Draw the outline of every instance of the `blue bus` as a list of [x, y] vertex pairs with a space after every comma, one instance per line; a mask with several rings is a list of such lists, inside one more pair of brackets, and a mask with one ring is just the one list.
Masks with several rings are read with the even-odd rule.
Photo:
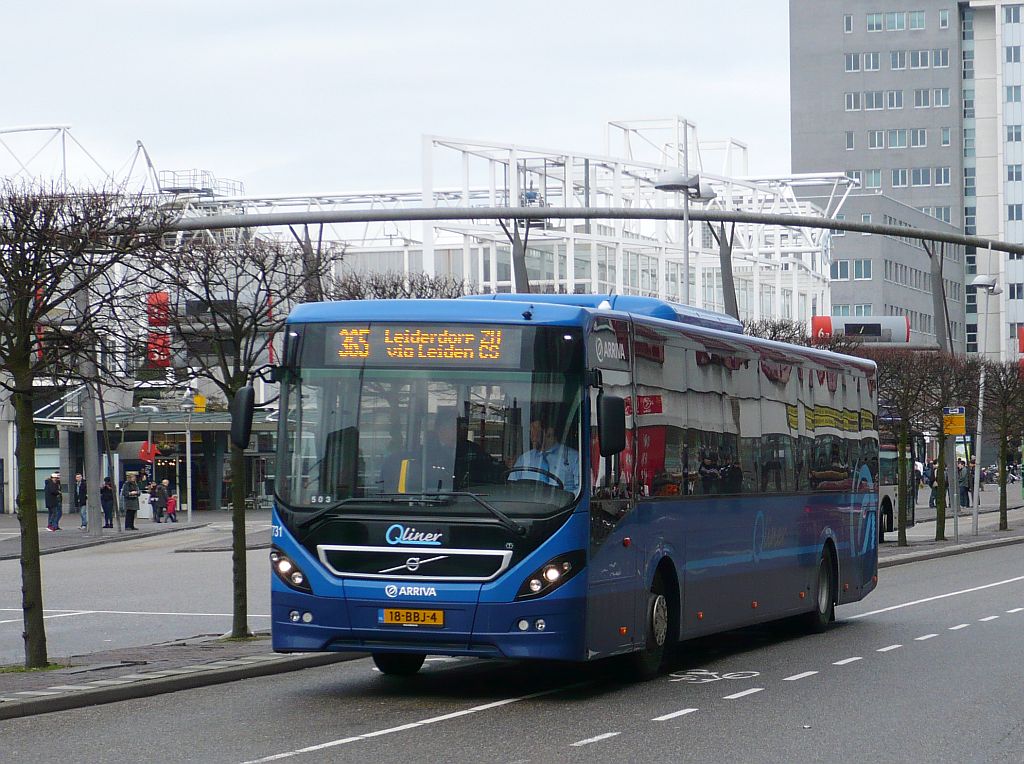
[[[626, 655], [638, 677], [658, 674], [679, 640], [784, 617], [798, 617], [814, 632], [833, 622], [835, 606], [864, 598], [877, 584], [878, 440], [873, 362], [749, 337], [731, 317], [637, 296], [499, 294], [449, 300], [384, 300], [299, 305], [288, 319], [282, 362], [273, 372], [281, 387], [272, 541], [272, 640], [275, 651], [368, 651], [384, 674], [413, 674], [428, 654], [579, 661]], [[244, 423], [231, 434], [235, 443], [244, 442]], [[251, 391], [238, 410], [251, 414]]]

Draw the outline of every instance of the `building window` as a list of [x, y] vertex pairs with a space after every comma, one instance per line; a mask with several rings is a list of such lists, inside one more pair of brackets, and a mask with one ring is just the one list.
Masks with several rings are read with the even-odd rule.
[[1006, 138], [1007, 142], [1021, 142], [1022, 138], [1022, 125], [1007, 125], [1006, 130]]
[[912, 50], [910, 53], [910, 69], [925, 69], [929, 67], [929, 50]]
[[863, 67], [865, 71], [878, 71], [880, 68], [880, 57], [878, 52], [867, 52], [863, 54]]
[[878, 32], [883, 31], [883, 13], [869, 13], [866, 18], [867, 24], [867, 32]]
[[1010, 24], [1015, 23], [1020, 23], [1021, 17], [1021, 5], [1009, 5], [1004, 7], [1004, 23]]
[[1009, 103], [1017, 103], [1021, 102], [1021, 85], [1011, 85], [1005, 87], [1005, 100]]
[[963, 128], [963, 157], [971, 157], [975, 156], [975, 128]]
[[845, 53], [845, 72], [853, 72], [860, 71], [861, 65], [861, 53]]
[[909, 28], [912, 30], [921, 30], [925, 29], [925, 11], [912, 11], [908, 13], [909, 19]]
[[926, 147], [927, 143], [927, 132], [925, 128], [915, 128], [910, 130], [910, 145], [915, 148]]
[[948, 224], [951, 222], [951, 206], [939, 206], [935, 208], [935, 217], [940, 220]]
[[943, 48], [941, 49], [936, 49], [932, 51], [932, 68], [949, 68], [949, 48]]
[[1022, 175], [1022, 164], [1009, 164], [1007, 167], [1007, 181], [1019, 181], [1024, 180], [1024, 175]]
[[962, 78], [965, 80], [969, 80], [974, 78], [974, 50], [964, 50], [962, 53]]
[[1024, 220], [1024, 204], [1016, 203], [1018, 204], [1007, 204], [1007, 221], [1019, 221]]
[[847, 170], [845, 173], [847, 177], [856, 182], [857, 186], [863, 187], [863, 171], [859, 170]]
[[[836, 230], [832, 232], [832, 237], [838, 237], [845, 236], [846, 232], [845, 230]], [[845, 214], [837, 214], [834, 218], [838, 221], [845, 221], [846, 217]]]
[[853, 33], [853, 15], [845, 14], [843, 18], [844, 33]]
[[858, 259], [854, 261], [854, 280], [870, 280], [872, 277], [872, 261], [869, 259]]
[[963, 117], [966, 119], [975, 118], [974, 97], [974, 89], [963, 89]]
[[949, 11], [945, 9], [939, 11], [939, 28], [944, 29], [948, 28], [949, 24]]
[[872, 130], [868, 132], [868, 149], [885, 149], [885, 143], [884, 138], [885, 132], [881, 130]]
[[949, 186], [951, 183], [951, 167], [935, 167], [935, 186]]
[[906, 14], [903, 12], [887, 12], [885, 15], [885, 27], [886, 31], [903, 31], [906, 27]]
[[[950, 107], [950, 93], [949, 88], [935, 88], [933, 92], [933, 105], [938, 108], [946, 107]], [[1019, 86], [1017, 86], [1019, 91]]]
[[912, 186], [927, 186], [931, 185], [931, 167], [925, 167], [923, 168], [912, 168], [911, 175], [911, 182]]
[[951, 127], [940, 127], [940, 145], [944, 147], [950, 146], [951, 142]]
[[969, 8], [964, 8], [962, 14], [961, 33], [962, 31], [962, 40], [967, 41], [974, 39], [973, 28], [973, 9]]
[[861, 96], [860, 92], [850, 92], [845, 94], [845, 111], [858, 111], [861, 107]]
[[832, 280], [848, 280], [850, 276], [850, 260], [838, 260], [832, 262], [830, 270]]
[[976, 196], [976, 168], [966, 167], [964, 169], [964, 192], [966, 196]]
[[1021, 45], [1005, 46], [1005, 59], [1006, 63], [1021, 63]]
[[903, 109], [903, 90], [891, 90], [886, 92], [887, 106], [888, 109]]
[[977, 208], [973, 206], [965, 206], [964, 211], [964, 231], [965, 235], [976, 235], [976, 222]]
[[890, 52], [890, 66], [892, 70], [902, 70], [906, 68], [906, 51], [900, 50], [894, 50]]
[[1018, 300], [1024, 299], [1024, 283], [1017, 282], [1009, 284], [1009, 299]]
[[876, 189], [881, 188], [881, 169], [868, 169], [865, 174], [865, 187], [871, 189]]
[[872, 304], [855, 304], [853, 307], [853, 315], [863, 317], [872, 316]]
[[900, 129], [890, 129], [888, 132], [888, 142], [889, 148], [907, 148], [908, 133], [908, 129]]
[[851, 150], [855, 149], [855, 133], [852, 131], [846, 131], [846, 149]]
[[882, 110], [884, 107], [884, 95], [883, 91], [866, 91], [864, 94], [864, 110]]
[[[872, 217], [870, 213], [861, 213], [861, 222], [869, 225], [872, 221]], [[869, 235], [865, 233], [864, 235]]]
[[926, 88], [922, 89], [917, 89], [914, 91], [915, 95], [915, 108], [926, 108], [930, 106], [930, 99], [931, 91]]
[[832, 309], [832, 316], [850, 316], [850, 304], [833, 304]]
[[892, 187], [906, 187], [908, 184], [908, 171], [905, 169], [892, 169], [891, 174]]

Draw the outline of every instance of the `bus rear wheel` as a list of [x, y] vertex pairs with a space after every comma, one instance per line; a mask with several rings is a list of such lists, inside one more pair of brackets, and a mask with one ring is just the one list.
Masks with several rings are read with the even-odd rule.
[[632, 676], [641, 681], [653, 678], [660, 674], [666, 663], [674, 641], [670, 634], [670, 627], [673, 621], [670, 603], [666, 595], [666, 588], [661, 574], [655, 577], [648, 595], [648, 603], [646, 613], [646, 639], [644, 648], [628, 656]]
[[818, 563], [812, 595], [815, 606], [813, 611], [807, 614], [805, 622], [809, 631], [813, 633], [820, 633], [825, 631], [834, 620], [835, 612], [835, 590], [834, 569], [831, 550], [827, 547], [822, 553]]
[[398, 676], [410, 676], [419, 671], [425, 660], [425, 654], [399, 653], [375, 653], [371, 656], [377, 668], [385, 675]]

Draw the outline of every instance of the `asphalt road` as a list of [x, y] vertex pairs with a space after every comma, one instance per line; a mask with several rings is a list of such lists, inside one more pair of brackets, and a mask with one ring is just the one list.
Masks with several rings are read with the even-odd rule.
[[1024, 653], [1024, 562], [1019, 547], [1007, 547], [884, 569], [879, 588], [867, 601], [840, 609], [837, 626], [824, 635], [804, 636], [790, 625], [750, 629], [683, 645], [672, 674], [644, 684], [631, 684], [610, 666], [575, 667], [438, 659], [409, 681], [381, 677], [366, 659], [325, 668], [0, 723], [0, 760], [15, 762], [57, 761], [130, 762], [170, 760], [184, 762], [314, 761], [607, 762], [638, 761], [823, 762], [1019, 761], [1024, 739], [1024, 686], [1019, 656]]
[[[232, 628], [231, 556], [229, 552], [174, 553], [178, 549], [230, 538], [230, 521], [226, 519], [203, 528], [47, 555], [43, 558], [44, 602], [49, 656], [53, 658], [121, 647], [142, 646], [162, 642], [174, 637], [188, 637], [203, 634], [223, 634]], [[16, 560], [0, 560], [0, 665], [23, 661], [20, 561]], [[269, 629], [269, 563], [267, 550], [252, 550], [247, 554], [249, 629]], [[250, 531], [269, 526], [265, 518], [246, 525]]]

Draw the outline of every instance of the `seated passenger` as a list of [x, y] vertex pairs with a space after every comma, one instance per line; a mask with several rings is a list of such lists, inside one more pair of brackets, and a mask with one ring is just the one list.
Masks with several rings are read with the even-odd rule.
[[532, 448], [518, 458], [508, 476], [508, 481], [531, 480], [560, 487], [569, 492], [576, 493], [579, 487], [579, 452], [564, 445], [556, 439], [554, 427], [540, 419], [532, 419], [530, 425], [530, 441]]

